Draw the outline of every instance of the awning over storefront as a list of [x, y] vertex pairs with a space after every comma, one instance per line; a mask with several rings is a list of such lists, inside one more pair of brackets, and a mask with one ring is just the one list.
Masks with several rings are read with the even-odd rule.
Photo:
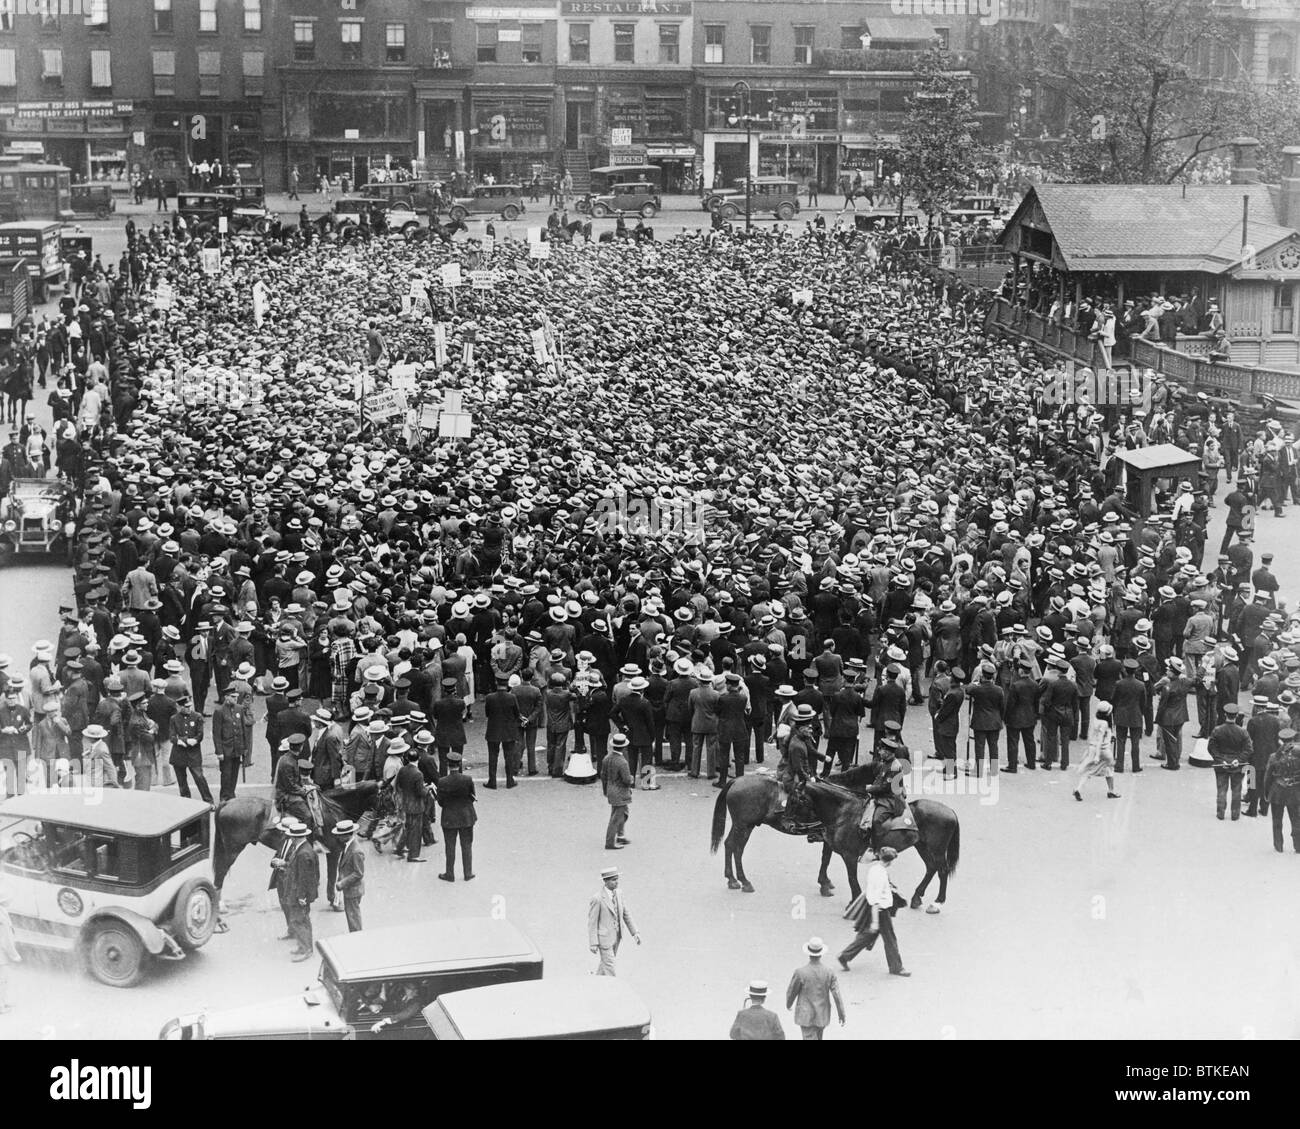
[[866, 21], [866, 27], [873, 40], [890, 41], [927, 41], [938, 38], [934, 25], [926, 17], [890, 16], [870, 16]]

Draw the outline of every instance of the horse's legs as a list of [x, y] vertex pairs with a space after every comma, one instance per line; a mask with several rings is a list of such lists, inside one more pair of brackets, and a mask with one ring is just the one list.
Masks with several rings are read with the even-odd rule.
[[818, 875], [818, 883], [822, 897], [829, 897], [833, 895], [834, 887], [828, 875], [829, 864], [833, 853], [831, 845], [828, 841], [824, 839], [822, 845], [821, 863]]
[[735, 844], [734, 849], [736, 874], [743, 892], [752, 893], [755, 889], [748, 880], [743, 870], [743, 851], [753, 829], [752, 826], [741, 826], [733, 821], [732, 833], [735, 837]]
[[842, 855], [845, 865], [852, 898], [856, 899], [861, 894], [861, 888], [857, 877], [858, 865], [858, 856], [846, 852]]
[[739, 884], [736, 880], [733, 873], [733, 838], [736, 824], [733, 816], [732, 826], [724, 840], [724, 873], [729, 889], [739, 889]]
[[[909, 907], [913, 909], [919, 908], [922, 904], [925, 892], [931, 880], [938, 869], [933, 856], [918, 843], [916, 847], [918, 853], [925, 863], [926, 867], [926, 872], [923, 879], [914, 892]], [[946, 876], [942, 876], [941, 881], [941, 886], [946, 883]]]

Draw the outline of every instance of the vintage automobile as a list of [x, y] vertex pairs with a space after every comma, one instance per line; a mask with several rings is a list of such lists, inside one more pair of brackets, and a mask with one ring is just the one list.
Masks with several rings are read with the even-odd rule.
[[449, 210], [451, 218], [462, 221], [468, 216], [474, 214], [495, 214], [507, 221], [512, 221], [526, 211], [522, 187], [517, 184], [476, 185], [471, 195], [453, 197]]
[[265, 187], [261, 184], [254, 183], [223, 186], [223, 193], [234, 196], [237, 201], [230, 216], [231, 230], [236, 233], [251, 230], [259, 234], [266, 234], [270, 229], [273, 216], [265, 204]]
[[434, 1039], [442, 1041], [477, 1040], [539, 1040], [640, 1041], [654, 1038], [650, 1009], [624, 981], [610, 977], [572, 977], [494, 985], [442, 994], [422, 1012]]
[[612, 186], [609, 193], [596, 196], [591, 201], [591, 215], [597, 219], [611, 215], [635, 213], [646, 219], [654, 218], [661, 206], [660, 192], [653, 184], [642, 181], [617, 184]]
[[0, 565], [7, 563], [13, 556], [24, 553], [49, 553], [65, 551], [75, 532], [80, 503], [75, 487], [63, 479], [16, 478], [11, 481], [7, 492], [0, 501]]
[[218, 228], [220, 219], [224, 217], [230, 221], [238, 204], [238, 198], [228, 193], [183, 192], [178, 195], [176, 210], [185, 221], [191, 225], [191, 230], [198, 228]]
[[371, 212], [371, 225], [383, 224], [385, 231], [399, 233], [405, 238], [421, 227], [420, 217], [409, 201], [399, 198], [389, 201], [374, 200]]
[[991, 195], [968, 195], [958, 197], [951, 207], [944, 209], [944, 218], [966, 222], [984, 220], [992, 221], [1003, 217], [1008, 212], [998, 197]]
[[345, 196], [337, 198], [334, 202], [331, 210], [336, 224], [342, 226], [348, 224], [360, 225], [365, 217], [367, 224], [377, 203], [371, 198], [356, 196]]
[[205, 802], [154, 792], [108, 789], [93, 792], [79, 789], [33, 791], [0, 802], [0, 877], [11, 894], [9, 910], [19, 945], [79, 954], [91, 975], [105, 984], [124, 988], [138, 983], [150, 958], [178, 960], [207, 943], [216, 928], [217, 902], [211, 859], [211, 806]]
[[288, 1039], [369, 1039], [380, 1020], [393, 1019], [378, 1035], [386, 1039], [415, 1039], [432, 1037], [421, 1011], [444, 992], [542, 978], [543, 956], [534, 943], [509, 921], [466, 917], [371, 929], [319, 939], [316, 943], [322, 962], [317, 984], [296, 995], [252, 1005], [173, 1018], [164, 1025], [159, 1037], [166, 1040]]
[[433, 204], [435, 192], [443, 187], [442, 181], [429, 179], [402, 181], [372, 182], [362, 187], [359, 194], [367, 198], [395, 203], [403, 202], [413, 211], [427, 213]]
[[66, 286], [66, 267], [60, 255], [61, 224], [46, 221], [0, 223], [0, 258], [24, 258], [31, 279], [32, 299], [38, 304], [45, 302], [51, 289]]
[[108, 183], [85, 183], [72, 185], [70, 191], [72, 211], [80, 218], [91, 216], [97, 219], [105, 219], [116, 210], [116, 203], [113, 196], [113, 186]]
[[[754, 177], [752, 183], [752, 190], [750, 204], [751, 215], [772, 214], [779, 220], [788, 222], [799, 212], [798, 185], [795, 181], [777, 177]], [[731, 221], [745, 214], [745, 181], [741, 179], [739, 195], [719, 197], [714, 210], [726, 221]]]

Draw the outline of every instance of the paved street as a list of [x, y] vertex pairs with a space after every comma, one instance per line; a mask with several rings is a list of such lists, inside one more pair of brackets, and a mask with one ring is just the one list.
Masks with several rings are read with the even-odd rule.
[[[848, 1027], [830, 1038], [1134, 1037], [1295, 1038], [1300, 1034], [1300, 904], [1294, 899], [1300, 856], [1274, 854], [1266, 821], [1216, 822], [1212, 772], [1190, 769], [1119, 777], [1120, 800], [1106, 801], [1100, 782], [1090, 782], [1083, 805], [1070, 798], [1073, 775], [1037, 772], [998, 777], [985, 794], [932, 795], [953, 807], [962, 822], [961, 860], [942, 913], [899, 912], [897, 930], [910, 981], [887, 977], [881, 951], [862, 955], [841, 982], [849, 1009]], [[628, 831], [633, 845], [614, 856], [601, 847], [607, 810], [598, 787], [579, 788], [539, 775], [512, 791], [482, 789], [486, 756], [479, 707], [465, 765], [480, 785], [474, 883], [440, 883], [441, 843], [421, 867], [370, 854], [364, 913], [368, 926], [438, 917], [504, 914], [534, 938], [546, 956], [548, 975], [588, 973], [595, 965], [586, 948], [586, 907], [611, 859], [623, 868], [626, 901], [646, 939], [644, 947], [623, 949], [618, 969], [648, 1000], [662, 1038], [724, 1038], [750, 978], [767, 978], [779, 997], [809, 935], [821, 935], [834, 953], [848, 938], [844, 868], [834, 860], [835, 898], [821, 899], [814, 881], [820, 849], [762, 828], [750, 840], [745, 863], [756, 893], [729, 892], [707, 842], [716, 792], [707, 782], [666, 776], [659, 792], [635, 794]], [[15, 1011], [0, 1018], [0, 1037], [149, 1038], [173, 1015], [257, 1002], [297, 991], [312, 978], [311, 964], [290, 964], [278, 907], [266, 890], [268, 851], [251, 847], [226, 880], [229, 931], [186, 962], [161, 965], [128, 995], [95, 983], [70, 962], [32, 957], [13, 976]], [[0, 573], [0, 649], [24, 668], [34, 638], [54, 638], [57, 604], [70, 592], [70, 574], [54, 561], [26, 560]], [[1300, 599], [1300, 509], [1283, 520], [1261, 516], [1257, 552], [1272, 551], [1288, 606]], [[85, 224], [108, 263], [121, 251], [121, 215], [110, 224]], [[705, 225], [703, 213], [683, 206], [655, 221], [665, 231]], [[267, 787], [269, 759], [259, 723], [249, 787]], [[894, 867], [895, 884], [908, 895], [923, 871], [911, 852]], [[913, 709], [905, 735], [914, 751], [930, 748], [924, 709]], [[343, 914], [316, 912], [317, 935], [343, 931]], [[1211, 527], [1211, 550], [1222, 536], [1222, 508]], [[788, 1036], [798, 1034], [778, 999]], [[209, 752], [207, 776], [215, 784], [217, 770]]]

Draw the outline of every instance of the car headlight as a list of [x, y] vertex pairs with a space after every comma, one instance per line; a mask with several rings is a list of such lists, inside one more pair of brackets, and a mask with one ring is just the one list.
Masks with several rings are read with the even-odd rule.
[[5, 532], [14, 532], [17, 528], [17, 522], [11, 519], [12, 520], [5, 520], [4, 527]]

